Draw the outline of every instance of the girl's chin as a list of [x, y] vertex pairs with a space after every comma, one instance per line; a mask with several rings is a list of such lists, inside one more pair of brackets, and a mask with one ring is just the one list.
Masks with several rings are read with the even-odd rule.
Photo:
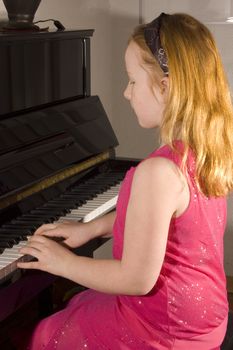
[[138, 123], [140, 126], [141, 127], [145, 129], [153, 129], [158, 127], [158, 125], [154, 124], [154, 125], [146, 123], [139, 119], [138, 118]]

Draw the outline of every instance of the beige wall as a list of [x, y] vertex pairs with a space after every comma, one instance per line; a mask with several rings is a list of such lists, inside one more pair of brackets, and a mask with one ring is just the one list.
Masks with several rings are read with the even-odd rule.
[[[52, 0], [42, 1], [36, 14], [36, 20], [50, 18], [59, 19], [67, 28], [78, 29], [94, 28], [95, 32], [91, 43], [92, 87], [92, 94], [98, 94], [100, 97], [120, 142], [117, 152], [119, 156], [142, 158], [158, 145], [158, 138], [154, 130], [143, 130], [137, 124], [135, 117], [123, 95], [127, 80], [124, 65], [124, 53], [128, 38], [134, 26], [138, 24], [141, 17], [148, 22], [161, 12], [186, 12], [206, 22], [216, 37], [231, 86], [233, 86], [233, 78], [232, 74], [233, 64], [233, 49], [232, 45], [233, 25], [221, 24], [226, 17], [233, 14], [232, 0], [148, 0]], [[225, 267], [227, 273], [233, 275], [233, 219], [231, 214], [233, 210], [233, 196], [229, 201], [227, 230], [225, 238]], [[0, 20], [6, 18], [5, 6], [0, 1]]]

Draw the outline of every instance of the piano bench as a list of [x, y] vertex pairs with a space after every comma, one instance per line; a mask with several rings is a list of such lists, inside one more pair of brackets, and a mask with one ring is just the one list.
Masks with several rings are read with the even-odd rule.
[[226, 334], [223, 342], [220, 349], [223, 350], [232, 350], [233, 348], [233, 312], [231, 311], [230, 310], [228, 317], [228, 322]]

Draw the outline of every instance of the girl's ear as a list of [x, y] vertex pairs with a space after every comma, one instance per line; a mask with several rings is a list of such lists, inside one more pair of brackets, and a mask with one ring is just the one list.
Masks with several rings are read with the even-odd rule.
[[163, 97], [167, 97], [168, 96], [169, 88], [169, 77], [163, 77], [161, 81], [161, 94], [165, 96]]
[[168, 97], [169, 87], [169, 77], [163, 77], [160, 82], [160, 86], [159, 89], [157, 85], [153, 87], [154, 94], [158, 96], [159, 94], [160, 100], [161, 102], [166, 103]]

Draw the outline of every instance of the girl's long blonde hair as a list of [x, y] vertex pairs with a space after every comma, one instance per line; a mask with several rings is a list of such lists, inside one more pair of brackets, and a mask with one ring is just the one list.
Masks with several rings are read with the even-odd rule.
[[[186, 161], [189, 147], [194, 151], [196, 158], [196, 181], [201, 191], [207, 196], [224, 196], [233, 190], [233, 109], [227, 81], [219, 54], [214, 40], [209, 30], [201, 23], [187, 14], [173, 14], [163, 18], [160, 35], [162, 45], [168, 57], [169, 77], [169, 94], [161, 129], [161, 138], [162, 142], [174, 147], [173, 142], [177, 139], [182, 140], [184, 145], [183, 166]], [[163, 76], [163, 72], [145, 42], [144, 35], [144, 26], [139, 26], [135, 31], [131, 39], [138, 44], [141, 49], [143, 63], [149, 71], [154, 82], [158, 84]]]

